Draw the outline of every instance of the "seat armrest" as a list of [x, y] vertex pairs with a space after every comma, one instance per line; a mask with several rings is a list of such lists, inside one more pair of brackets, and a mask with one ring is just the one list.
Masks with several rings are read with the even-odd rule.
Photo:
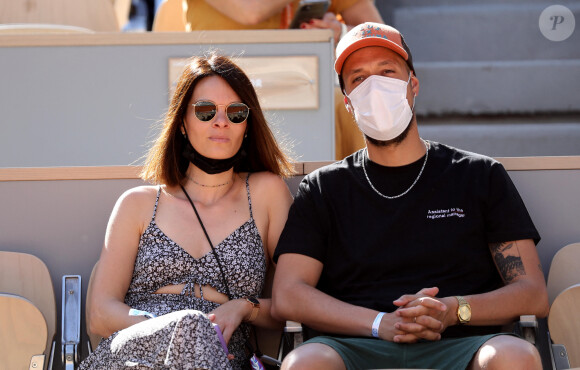
[[28, 368], [29, 370], [44, 369], [45, 357], [47, 357], [43, 354], [41, 355], [34, 355], [31, 357], [30, 364]]
[[554, 369], [557, 370], [570, 369], [570, 364], [567, 352], [565, 346], [562, 344], [552, 344], [551, 348], [552, 352]]
[[513, 332], [532, 344], [536, 347], [541, 356], [543, 368], [548, 369], [561, 370], [570, 368], [570, 364], [565, 346], [561, 344], [554, 344], [550, 336], [546, 319], [539, 319], [534, 315], [521, 315], [519, 321], [515, 323]]
[[281, 362], [287, 354], [291, 351], [298, 346], [303, 343], [303, 329], [301, 323], [293, 321], [286, 321], [281, 340], [278, 358]]
[[538, 321], [535, 315], [520, 315], [520, 321], [516, 325], [521, 329], [519, 329], [522, 336], [525, 340], [535, 345], [537, 340], [538, 334]]
[[79, 352], [81, 317], [81, 275], [64, 275], [62, 278], [62, 323], [61, 338], [62, 352], [61, 350], [62, 362], [67, 370], [73, 370], [78, 366], [80, 357]]

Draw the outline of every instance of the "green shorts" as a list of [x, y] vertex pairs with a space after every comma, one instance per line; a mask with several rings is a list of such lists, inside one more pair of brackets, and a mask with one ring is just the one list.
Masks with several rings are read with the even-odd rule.
[[328, 336], [319, 336], [313, 338], [304, 343], [321, 343], [329, 346], [339, 353], [348, 369], [405, 368], [440, 369], [466, 369], [473, 357], [481, 346], [488, 340], [495, 336], [503, 334], [494, 334], [490, 335], [447, 339], [437, 341], [426, 341], [410, 344], [402, 344], [369, 338], [340, 338]]

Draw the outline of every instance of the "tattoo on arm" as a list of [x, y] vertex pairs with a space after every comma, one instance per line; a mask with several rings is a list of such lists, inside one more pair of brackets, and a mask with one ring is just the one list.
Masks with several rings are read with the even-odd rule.
[[509, 283], [519, 276], [526, 274], [516, 242], [504, 242], [502, 243], [491, 243], [490, 246], [493, 258], [499, 271], [501, 276], [505, 283]]

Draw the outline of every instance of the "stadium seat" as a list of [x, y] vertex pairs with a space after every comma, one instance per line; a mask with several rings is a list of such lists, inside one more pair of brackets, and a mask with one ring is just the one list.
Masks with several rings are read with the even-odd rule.
[[45, 348], [48, 335], [46, 322], [42, 314], [36, 306], [28, 300], [20, 296], [10, 294], [0, 293], [0, 328], [2, 328], [2, 333], [0, 336], [0, 368], [7, 369], [42, 368], [45, 362], [46, 357], [43, 353]]
[[580, 366], [580, 310], [577, 308], [580, 307], [580, 283], [567, 288], [558, 295], [553, 301], [548, 319], [548, 326], [550, 335], [553, 343], [564, 345], [566, 349], [570, 366], [575, 368]]
[[580, 312], [577, 308], [580, 303], [580, 271], [577, 266], [580, 259], [580, 243], [574, 243], [565, 246], [556, 253], [552, 260], [547, 280], [547, 287], [550, 306], [550, 311], [547, 319], [538, 320], [533, 316], [522, 316], [520, 322], [523, 334], [526, 339], [535, 344], [542, 356], [544, 368], [553, 369], [567, 369], [571, 367], [580, 367]]
[[34, 255], [24, 253], [0, 251], [0, 328], [0, 369], [52, 369], [52, 365], [55, 347], [56, 319], [56, 308], [54, 291], [49, 271], [44, 262]]
[[551, 263], [547, 281], [548, 296], [550, 305], [562, 291], [571, 286], [580, 283], [580, 269], [577, 267], [580, 260], [580, 243], [573, 243], [565, 246], [558, 251], [554, 256]]

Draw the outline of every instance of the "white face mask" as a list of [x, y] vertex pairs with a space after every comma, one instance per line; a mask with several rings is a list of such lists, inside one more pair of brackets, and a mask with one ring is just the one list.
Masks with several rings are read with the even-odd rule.
[[355, 119], [361, 131], [366, 135], [374, 139], [384, 141], [393, 139], [400, 135], [407, 127], [411, 120], [413, 114], [407, 100], [407, 87], [411, 77], [409, 73], [409, 80], [406, 82], [398, 79], [375, 75], [369, 76], [347, 96], [350, 100], [352, 106], [354, 110]]

